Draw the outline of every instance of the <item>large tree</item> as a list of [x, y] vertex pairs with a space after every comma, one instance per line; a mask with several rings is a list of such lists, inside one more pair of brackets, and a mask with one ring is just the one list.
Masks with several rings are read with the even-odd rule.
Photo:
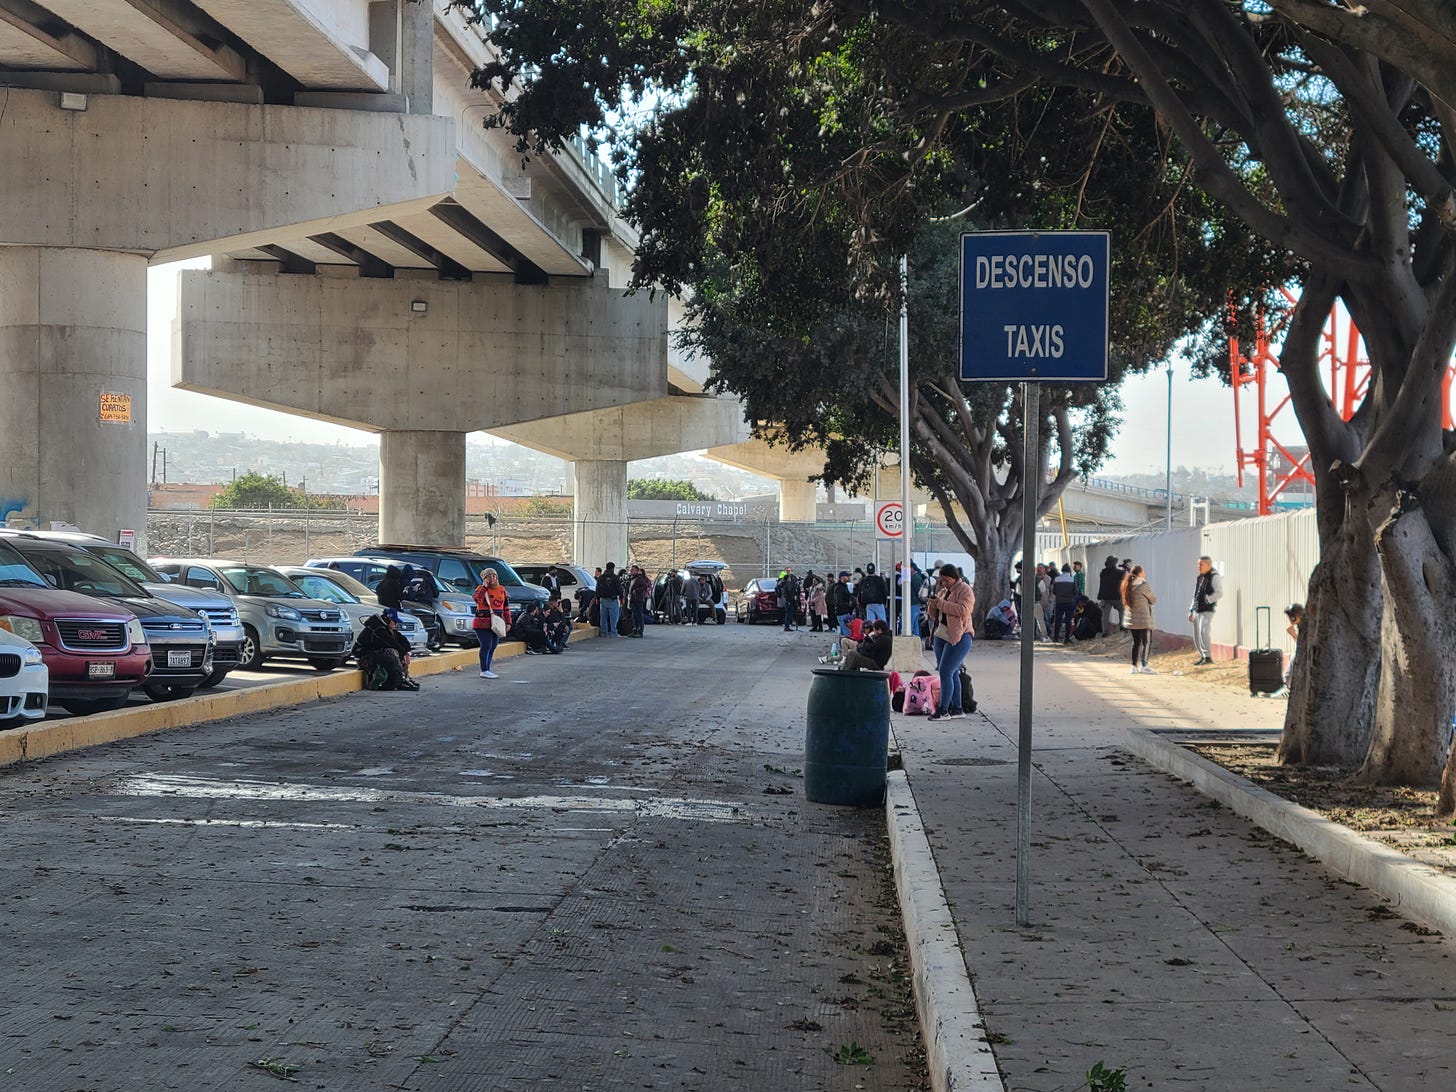
[[[701, 231], [702, 220], [737, 192], [761, 193], [751, 179], [797, 160], [795, 106], [773, 93], [787, 81], [838, 79], [854, 90], [822, 124], [856, 146], [821, 168], [866, 285], [888, 281], [887, 249], [902, 247], [930, 205], [921, 182], [943, 176], [945, 154], [966, 122], [1059, 90], [1086, 97], [1089, 133], [1141, 112], [1166, 138], [1163, 156], [1144, 165], [1200, 192], [1300, 266], [1303, 294], [1290, 322], [1282, 362], [1316, 473], [1321, 547], [1281, 753], [1290, 762], [1361, 762], [1365, 781], [1431, 784], [1446, 770], [1443, 811], [1456, 804], [1450, 725], [1456, 708], [1456, 639], [1447, 603], [1456, 580], [1456, 442], [1442, 428], [1441, 387], [1456, 341], [1456, 16], [1442, 0], [1269, 0], [1260, 4], [1212, 0], [1020, 0], [820, 0], [812, 4], [732, 0], [622, 5], [604, 0], [477, 0], [477, 8], [496, 17], [502, 61], [478, 74], [483, 84], [514, 85], [497, 118], [530, 142], [557, 143], [580, 125], [608, 126], [623, 98], [659, 92], [666, 104], [630, 148], [624, 169], [642, 179], [666, 169], [685, 198], [662, 209], [633, 205], [644, 230], [643, 272], [670, 287], [691, 283], [709, 247], [735, 252], [741, 239]], [[1330, 408], [1317, 368], [1319, 324], [1335, 299], [1343, 301], [1364, 332], [1375, 378], [1361, 410], [1347, 423]], [[736, 168], [708, 171], [694, 157], [704, 123], [741, 151]], [[761, 223], [812, 213], [809, 203], [761, 207]], [[1095, 140], [1081, 143], [1091, 168], [1107, 151]], [[1006, 138], [1029, 147], [1036, 134], [1012, 128]], [[851, 78], [841, 73], [847, 57], [864, 67]], [[704, 239], [697, 255], [678, 236]]]

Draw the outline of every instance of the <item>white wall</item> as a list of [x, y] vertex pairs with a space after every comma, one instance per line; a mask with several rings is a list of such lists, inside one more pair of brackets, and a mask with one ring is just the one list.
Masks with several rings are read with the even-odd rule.
[[1273, 645], [1291, 654], [1294, 646], [1285, 631], [1284, 607], [1305, 600], [1310, 573], [1320, 557], [1315, 512], [1310, 510], [1160, 533], [1105, 540], [1054, 552], [1063, 562], [1082, 560], [1089, 573], [1088, 586], [1095, 592], [1096, 577], [1109, 554], [1142, 564], [1158, 598], [1154, 618], [1158, 631], [1191, 639], [1193, 629], [1187, 619], [1199, 556], [1210, 555], [1223, 578], [1223, 595], [1216, 612], [1210, 641], [1226, 657], [1255, 646], [1255, 609], [1264, 605], [1272, 608]]

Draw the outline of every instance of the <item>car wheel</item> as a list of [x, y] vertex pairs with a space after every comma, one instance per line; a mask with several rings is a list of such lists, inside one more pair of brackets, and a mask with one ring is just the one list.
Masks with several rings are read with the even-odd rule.
[[240, 650], [240, 661], [239, 666], [247, 670], [256, 670], [264, 664], [265, 658], [261, 649], [261, 643], [256, 630], [252, 626], [244, 625], [245, 635]]
[[126, 696], [103, 699], [74, 699], [58, 703], [69, 712], [74, 715], [81, 716], [118, 709], [125, 705], [127, 700]]
[[339, 668], [345, 663], [347, 657], [330, 657], [326, 658], [314, 658], [309, 660], [310, 665], [317, 671], [324, 673], [330, 672]]
[[144, 686], [144, 691], [153, 701], [160, 702], [183, 699], [192, 696], [196, 688], [192, 687], [161, 684], [148, 684]]
[[429, 651], [437, 653], [443, 650], [445, 642], [442, 635], [441, 637], [428, 638], [426, 646]]
[[719, 609], [715, 611], [716, 621], [718, 625], [722, 625], [726, 624], [727, 618], [726, 610]]
[[199, 689], [208, 689], [216, 687], [222, 683], [231, 669], [231, 667], [215, 669], [200, 685]]

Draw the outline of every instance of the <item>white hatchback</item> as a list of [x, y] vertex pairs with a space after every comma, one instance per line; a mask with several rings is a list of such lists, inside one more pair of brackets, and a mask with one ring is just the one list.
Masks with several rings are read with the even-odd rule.
[[0, 629], [0, 728], [14, 727], [26, 721], [40, 720], [46, 715], [50, 675], [39, 650], [28, 641], [4, 629]]

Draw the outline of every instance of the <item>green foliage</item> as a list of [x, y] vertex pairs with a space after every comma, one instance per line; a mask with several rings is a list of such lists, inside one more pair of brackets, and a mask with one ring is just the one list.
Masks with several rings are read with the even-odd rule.
[[628, 481], [627, 492], [628, 500], [669, 500], [712, 501], [718, 498], [701, 491], [691, 482], [686, 480], [632, 479]]
[[865, 1066], [874, 1064], [875, 1057], [855, 1041], [848, 1044], [841, 1044], [835, 1051], [829, 1051], [825, 1048], [835, 1063], [841, 1065], [850, 1065]]
[[568, 500], [544, 497], [533, 497], [520, 506], [518, 511], [521, 515], [531, 517], [551, 517], [570, 516], [573, 509], [572, 503]]
[[1100, 1060], [1086, 1073], [1085, 1086], [1089, 1092], [1127, 1092], [1127, 1077], [1125, 1068], [1109, 1069]]
[[324, 499], [311, 496], [287, 485], [278, 477], [250, 470], [238, 477], [212, 499], [209, 506], [219, 510], [276, 508], [281, 509], [317, 508], [328, 504]]

